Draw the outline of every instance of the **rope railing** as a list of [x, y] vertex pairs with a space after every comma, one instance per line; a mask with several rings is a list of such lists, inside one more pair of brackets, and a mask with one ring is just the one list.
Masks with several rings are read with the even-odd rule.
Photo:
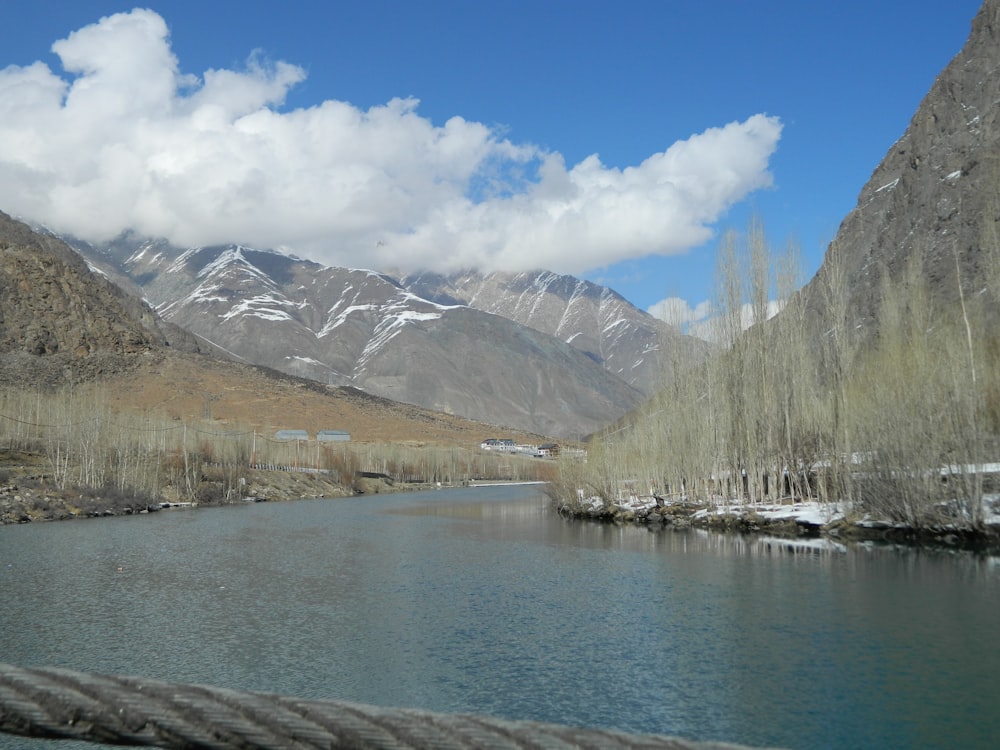
[[182, 684], [137, 677], [100, 675], [59, 668], [23, 668], [0, 663], [0, 732], [36, 738], [67, 739], [121, 745], [213, 750], [288, 749], [361, 750], [519, 750], [622, 749], [649, 750], [737, 750], [732, 744], [708, 743], [657, 735], [632, 735], [616, 731], [577, 728], [537, 722], [504, 720], [481, 716], [435, 713], [421, 710], [386, 708], [336, 701], [306, 700], [265, 693], [245, 692], [201, 685]]

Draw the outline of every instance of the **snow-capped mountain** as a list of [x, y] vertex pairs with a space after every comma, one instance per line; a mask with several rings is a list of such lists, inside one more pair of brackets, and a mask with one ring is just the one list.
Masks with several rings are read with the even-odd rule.
[[240, 359], [332, 385], [352, 385], [395, 400], [552, 436], [581, 437], [623, 415], [642, 401], [643, 393], [609, 370], [592, 354], [534, 327], [468, 305], [426, 299], [385, 274], [357, 269], [331, 268], [283, 254], [233, 245], [181, 250], [164, 242], [125, 237], [101, 249], [73, 243], [93, 264], [136, 285], [161, 316]]
[[690, 364], [707, 356], [709, 346], [702, 340], [683, 335], [674, 328], [638, 309], [613, 290], [575, 277], [540, 270], [526, 273], [488, 273], [465, 272], [446, 276], [426, 273], [403, 277], [400, 282], [412, 292], [424, 298], [446, 304], [462, 304], [510, 319], [553, 336], [579, 349], [608, 370], [647, 395], [663, 384], [676, 364]]

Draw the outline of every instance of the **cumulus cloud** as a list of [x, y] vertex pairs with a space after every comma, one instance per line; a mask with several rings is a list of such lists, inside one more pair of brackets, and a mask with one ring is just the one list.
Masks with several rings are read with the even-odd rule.
[[271, 63], [252, 53], [243, 70], [207, 70], [200, 77], [183, 74], [170, 46], [168, 25], [156, 12], [139, 9], [101, 19], [52, 45], [64, 71], [58, 74], [42, 62], [0, 70], [0, 209], [92, 241], [108, 240], [127, 228], [187, 246], [237, 241], [259, 247], [283, 247], [328, 264], [382, 268], [452, 270], [465, 267], [510, 270], [542, 267], [575, 275], [632, 258], [680, 253], [709, 239], [712, 224], [745, 195], [772, 184], [767, 165], [782, 133], [779, 119], [759, 114], [702, 132], [624, 169], [606, 166], [596, 154], [568, 167], [560, 154], [509, 141], [493, 128], [455, 116], [438, 126], [419, 114], [417, 99], [395, 99], [365, 111], [336, 99], [284, 112], [286, 93], [306, 77], [303, 68], [284, 62]]

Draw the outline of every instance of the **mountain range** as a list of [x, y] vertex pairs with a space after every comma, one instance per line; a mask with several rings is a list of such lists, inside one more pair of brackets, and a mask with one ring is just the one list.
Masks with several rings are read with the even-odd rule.
[[107, 404], [123, 412], [185, 422], [192, 419], [214, 423], [217, 430], [253, 428], [265, 436], [279, 429], [304, 429], [312, 435], [326, 428], [347, 431], [355, 441], [409, 445], [434, 444], [471, 447], [497, 434], [537, 445], [544, 437], [500, 425], [479, 422], [381, 398], [347, 386], [330, 386], [217, 355], [197, 337], [162, 319], [148, 304], [95, 270], [66, 244], [0, 212], [0, 395], [4, 400], [3, 419], [18, 421], [22, 398], [60, 387], [70, 389], [84, 419], [92, 417], [95, 404]]
[[708, 355], [709, 344], [678, 332], [636, 308], [610, 289], [553, 273], [423, 275], [395, 278], [385, 273], [325, 266], [286, 254], [234, 245], [192, 248], [177, 248], [163, 241], [125, 235], [106, 245], [94, 246], [67, 239], [95, 268], [148, 301], [163, 319], [197, 336], [204, 346], [244, 361], [330, 385], [349, 385], [373, 394], [438, 411], [554, 437], [581, 438], [632, 410], [661, 383], [675, 359], [696, 360]]

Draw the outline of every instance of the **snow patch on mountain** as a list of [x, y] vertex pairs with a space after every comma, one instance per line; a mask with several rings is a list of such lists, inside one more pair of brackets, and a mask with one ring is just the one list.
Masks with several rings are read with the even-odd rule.
[[439, 312], [427, 312], [423, 313], [408, 309], [400, 309], [383, 317], [377, 326], [358, 360], [357, 371], [363, 371], [370, 360], [394, 338], [400, 334], [406, 325], [424, 321], [440, 319], [443, 315]]
[[229, 311], [219, 316], [227, 321], [236, 316], [252, 316], [272, 321], [293, 320], [292, 316], [279, 307], [291, 304], [286, 300], [279, 299], [270, 295], [262, 295], [241, 302], [231, 307]]

